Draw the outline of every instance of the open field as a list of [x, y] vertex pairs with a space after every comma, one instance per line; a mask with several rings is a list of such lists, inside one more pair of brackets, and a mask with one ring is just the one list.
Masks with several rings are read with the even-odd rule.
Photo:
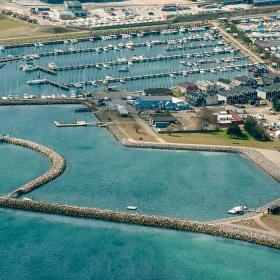
[[64, 36], [69, 37], [74, 34], [75, 36], [89, 35], [89, 32], [81, 32], [77, 31], [73, 32], [73, 30], [67, 29], [63, 27], [49, 26], [41, 26], [14, 19], [6, 16], [0, 15], [0, 43], [5, 44], [25, 41], [27, 39], [30, 41], [41, 40], [44, 38], [50, 40], [60, 38]]
[[243, 132], [248, 136], [248, 140], [238, 139], [234, 139], [230, 137], [226, 134], [226, 130], [221, 130], [217, 132], [205, 133], [187, 133], [183, 134], [179, 133], [175, 133], [171, 135], [163, 134], [159, 135], [167, 142], [176, 143], [198, 144], [219, 145], [240, 146], [257, 148], [275, 150], [280, 151], [280, 140], [276, 140], [272, 142], [261, 142], [256, 140], [247, 133]]
[[261, 222], [263, 223], [274, 230], [280, 232], [280, 215], [265, 215], [261, 217], [260, 218]]

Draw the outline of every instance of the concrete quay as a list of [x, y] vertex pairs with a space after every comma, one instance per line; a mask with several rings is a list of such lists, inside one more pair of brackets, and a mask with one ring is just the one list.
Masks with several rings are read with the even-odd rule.
[[2, 142], [10, 144], [17, 145], [36, 151], [49, 158], [51, 165], [50, 169], [42, 175], [29, 182], [26, 183], [11, 193], [6, 195], [8, 197], [17, 197], [24, 193], [27, 193], [54, 179], [59, 176], [63, 173], [66, 167], [66, 163], [63, 157], [53, 150], [42, 145], [40, 145], [30, 141], [12, 137], [8, 136], [2, 136]]
[[89, 218], [114, 222], [125, 223], [171, 229], [188, 231], [222, 237], [245, 241], [256, 244], [266, 246], [273, 248], [280, 249], [280, 238], [261, 233], [253, 232], [243, 229], [235, 228], [225, 225], [219, 225], [202, 222], [185, 220], [173, 218], [141, 214], [133, 214], [124, 212], [92, 208], [80, 207], [68, 205], [61, 205], [29, 200], [17, 199], [9, 197], [0, 197], [0, 207], [7, 208], [11, 208], [52, 214], [56, 214], [76, 217], [85, 218]]

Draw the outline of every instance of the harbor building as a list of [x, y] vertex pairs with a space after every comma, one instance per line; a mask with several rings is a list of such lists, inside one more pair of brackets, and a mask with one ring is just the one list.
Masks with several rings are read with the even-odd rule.
[[254, 6], [258, 7], [267, 6], [276, 5], [280, 5], [280, 0], [254, 0], [253, 2]]
[[149, 116], [149, 120], [150, 124], [152, 124], [156, 129], [165, 128], [166, 128], [171, 125], [177, 123], [177, 119], [169, 113], [156, 113], [154, 114], [150, 114]]
[[145, 89], [144, 91], [144, 95], [147, 96], [166, 96], [170, 95], [170, 96], [172, 95], [172, 91], [168, 88], [148, 88], [150, 89]]
[[170, 96], [139, 96], [141, 97], [137, 97], [135, 104], [138, 109], [153, 109], [172, 110], [184, 110], [189, 109], [188, 105], [184, 100], [180, 99]]
[[240, 86], [227, 91], [221, 90], [218, 93], [218, 98], [228, 104], [244, 104], [249, 102], [250, 101], [257, 100], [257, 93], [256, 89], [250, 87]]

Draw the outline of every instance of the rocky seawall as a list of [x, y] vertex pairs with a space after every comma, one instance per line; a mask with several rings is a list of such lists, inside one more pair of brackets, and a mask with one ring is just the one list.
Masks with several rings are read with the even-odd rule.
[[18, 145], [35, 151], [40, 153], [45, 156], [48, 157], [51, 163], [51, 167], [47, 172], [40, 176], [16, 189], [16, 190], [6, 196], [18, 196], [24, 193], [30, 192], [36, 188], [52, 180], [61, 175], [64, 171], [66, 167], [66, 163], [63, 157], [53, 150], [49, 148], [30, 141], [17, 138], [8, 136], [3, 136], [2, 141], [9, 144]]
[[29, 200], [18, 199], [7, 197], [0, 197], [0, 206], [6, 208], [11, 208], [32, 211], [53, 214], [57, 214], [85, 218], [90, 218], [109, 221], [113, 222], [128, 223], [140, 225], [188, 231], [223, 237], [245, 241], [256, 244], [270, 247], [280, 249], [280, 238], [261, 233], [257, 233], [228, 226], [222, 225], [209, 224], [204, 222], [191, 221], [173, 218], [141, 214], [135, 214], [124, 212], [91, 208], [80, 207], [67, 205], [50, 204], [45, 202], [40, 202]]
[[180, 150], [198, 151], [219, 152], [223, 152], [238, 153], [242, 155], [259, 167], [280, 183], [280, 169], [275, 164], [265, 157], [260, 153], [258, 151], [251, 148], [234, 147], [228, 146], [209, 145], [191, 144], [183, 144], [161, 143], [151, 143], [147, 142], [131, 141], [127, 139], [120, 139], [121, 144], [127, 147], [134, 148], [142, 148], [157, 149]]

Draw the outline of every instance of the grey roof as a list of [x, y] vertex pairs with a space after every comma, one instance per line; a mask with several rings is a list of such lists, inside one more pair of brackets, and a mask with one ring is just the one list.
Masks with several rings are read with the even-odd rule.
[[264, 92], [276, 90], [280, 90], [280, 83], [275, 83], [271, 84], [271, 85], [260, 88], [259, 90]]
[[151, 117], [154, 123], [155, 122], [176, 122], [177, 120], [174, 116], [170, 115], [154, 115], [156, 116], [151, 116]]
[[246, 83], [254, 80], [254, 79], [244, 75], [240, 75], [242, 76], [237, 76], [236, 75], [235, 80], [237, 80], [241, 82]]
[[192, 87], [196, 87], [197, 89], [197, 85], [193, 83], [189, 82], [185, 82], [178, 84], [178, 86], [185, 87], [186, 88], [190, 86]]
[[222, 78], [220, 78], [216, 81], [226, 84], [230, 85], [229, 84], [232, 82], [230, 80]]
[[236, 87], [230, 90], [224, 91], [219, 91], [218, 94], [219, 95], [225, 96], [226, 97], [230, 95], [240, 95], [240, 94], [254, 91], [256, 90], [250, 87]]
[[278, 78], [279, 79], [280, 79], [280, 75], [278, 75], [274, 73], [264, 73], [262, 76], [264, 79], [273, 80]]
[[164, 96], [143, 96], [139, 97], [140, 100], [145, 101], [172, 101], [172, 96], [167, 96], [168, 95]]
[[145, 95], [162, 96], [167, 95], [171, 95], [172, 93], [172, 91], [168, 88], [148, 88], [150, 89], [145, 89], [144, 91]]

